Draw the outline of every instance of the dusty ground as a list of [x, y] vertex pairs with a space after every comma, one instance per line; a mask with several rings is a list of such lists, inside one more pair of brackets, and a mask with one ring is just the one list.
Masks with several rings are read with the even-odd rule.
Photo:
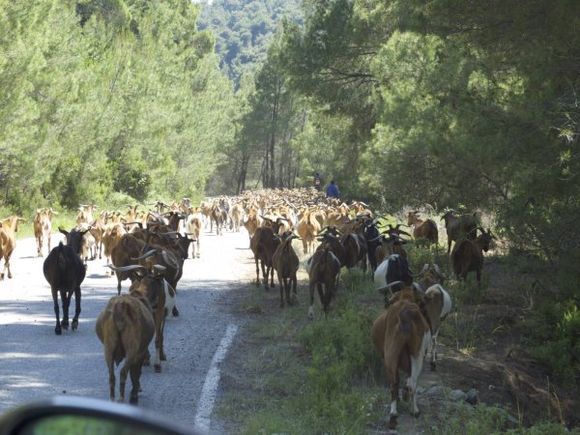
[[[116, 279], [106, 275], [105, 260], [89, 261], [86, 279], [82, 286], [82, 309], [78, 331], [64, 331], [62, 337], [54, 334], [55, 319], [50, 289], [43, 276], [42, 270], [43, 258], [37, 258], [33, 239], [18, 240], [12, 259], [13, 278], [0, 281], [0, 413], [24, 402], [62, 394], [108, 399], [108, 377], [100, 343], [94, 331], [96, 318], [110, 297], [116, 294]], [[243, 319], [230, 314], [229, 294], [235, 293], [249, 272], [246, 260], [249, 254], [247, 233], [227, 233], [219, 237], [205, 233], [202, 240], [201, 259], [186, 259], [183, 277], [179, 284], [177, 301], [181, 314], [179, 318], [169, 318], [165, 330], [166, 360], [161, 374], [154, 374], [152, 367], [145, 367], [141, 381], [143, 391], [140, 395], [140, 406], [156, 411], [187, 427], [192, 427], [202, 387], [211, 361], [228, 325], [242, 323]], [[211, 432], [219, 433], [223, 431], [219, 422], [212, 418]], [[129, 281], [123, 282], [123, 292], [127, 291]], [[54, 235], [53, 246], [61, 237]]]

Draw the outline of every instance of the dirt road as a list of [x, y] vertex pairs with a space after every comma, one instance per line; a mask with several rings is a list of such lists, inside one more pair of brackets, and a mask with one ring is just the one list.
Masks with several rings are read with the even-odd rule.
[[[0, 413], [27, 401], [63, 394], [108, 399], [108, 377], [101, 345], [95, 333], [95, 320], [111, 296], [116, 295], [116, 279], [106, 275], [105, 260], [89, 261], [86, 279], [82, 286], [82, 309], [78, 331], [63, 331], [62, 337], [54, 334], [55, 321], [50, 290], [42, 274], [43, 258], [37, 258], [34, 239], [18, 240], [12, 259], [13, 279], [0, 281]], [[166, 361], [160, 374], [153, 373], [153, 367], [144, 367], [141, 383], [140, 406], [151, 409], [189, 427], [200, 423], [212, 432], [219, 432], [220, 423], [211, 418], [212, 399], [219, 377], [220, 352], [224, 353], [224, 336], [227, 331], [230, 336], [227, 341], [235, 340], [236, 321], [227, 311], [227, 294], [241, 285], [240, 280], [248, 281], [253, 271], [246, 232], [218, 236], [203, 234], [200, 259], [186, 259], [183, 277], [178, 286], [178, 305], [181, 315], [177, 318], [169, 317], [165, 330]], [[123, 293], [130, 286], [127, 280], [123, 285]], [[61, 237], [53, 236], [53, 247]], [[71, 313], [74, 313], [74, 300], [71, 304]]]

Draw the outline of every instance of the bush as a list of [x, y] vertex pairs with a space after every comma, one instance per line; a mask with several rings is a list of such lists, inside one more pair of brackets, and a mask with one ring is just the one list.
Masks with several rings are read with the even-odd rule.
[[526, 339], [530, 354], [546, 367], [558, 380], [565, 382], [578, 382], [577, 376], [580, 371], [580, 311], [574, 301], [568, 301], [560, 303], [547, 302], [541, 306], [538, 315], [528, 320], [526, 329], [527, 333]]

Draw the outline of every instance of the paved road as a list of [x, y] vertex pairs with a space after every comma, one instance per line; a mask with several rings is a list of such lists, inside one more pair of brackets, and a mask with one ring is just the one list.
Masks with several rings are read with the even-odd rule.
[[[86, 278], [82, 286], [82, 310], [78, 331], [63, 331], [62, 337], [54, 334], [54, 315], [49, 287], [42, 274], [43, 258], [35, 257], [36, 251], [33, 239], [18, 240], [12, 260], [14, 278], [0, 282], [0, 412], [31, 400], [62, 394], [108, 399], [108, 377], [101, 345], [94, 331], [96, 318], [110, 297], [116, 294], [116, 279], [105, 275], [104, 259], [89, 262]], [[161, 375], [154, 373], [152, 367], [144, 368], [141, 383], [140, 406], [154, 410], [185, 426], [193, 427], [203, 386], [213, 358], [227, 329], [236, 323], [227, 310], [227, 293], [240, 285], [239, 279], [248, 279], [252, 272], [247, 234], [243, 232], [238, 234], [227, 233], [221, 236], [205, 234], [202, 240], [201, 259], [186, 259], [183, 277], [178, 286], [178, 304], [181, 314], [180, 318], [169, 318], [165, 331], [166, 358]], [[220, 432], [214, 421], [211, 427], [211, 432]], [[122, 287], [125, 293], [129, 284], [127, 280]], [[74, 313], [74, 300], [70, 312]]]

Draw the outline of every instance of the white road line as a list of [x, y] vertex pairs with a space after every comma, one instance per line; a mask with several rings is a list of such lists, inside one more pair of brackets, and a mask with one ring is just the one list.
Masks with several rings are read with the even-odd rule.
[[215, 402], [217, 390], [220, 379], [220, 370], [218, 366], [224, 359], [238, 329], [237, 325], [229, 325], [224, 336], [221, 341], [219, 346], [214, 355], [204, 383], [201, 396], [198, 405], [195, 420], [195, 430], [205, 433], [209, 432], [211, 420], [211, 416]]

